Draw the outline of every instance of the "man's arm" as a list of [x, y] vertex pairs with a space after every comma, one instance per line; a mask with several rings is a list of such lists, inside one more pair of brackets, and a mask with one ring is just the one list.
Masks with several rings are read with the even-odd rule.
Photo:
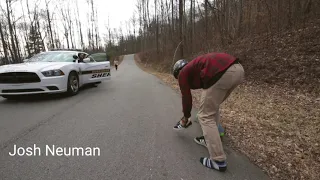
[[184, 117], [187, 118], [191, 117], [192, 103], [192, 98], [191, 91], [188, 80], [187, 72], [185, 71], [181, 71], [179, 77], [179, 84], [182, 96], [182, 104]]

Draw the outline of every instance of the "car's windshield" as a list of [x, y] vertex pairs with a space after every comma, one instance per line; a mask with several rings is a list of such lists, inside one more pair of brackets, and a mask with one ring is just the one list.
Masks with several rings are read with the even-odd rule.
[[36, 55], [27, 60], [27, 62], [73, 62], [74, 58], [72, 56], [78, 54], [75, 52], [44, 52]]

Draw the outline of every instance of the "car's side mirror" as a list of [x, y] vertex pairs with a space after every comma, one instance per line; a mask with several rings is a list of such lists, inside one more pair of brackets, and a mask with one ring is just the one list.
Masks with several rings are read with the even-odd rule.
[[77, 55], [73, 55], [73, 57], [74, 59], [78, 59], [78, 56]]

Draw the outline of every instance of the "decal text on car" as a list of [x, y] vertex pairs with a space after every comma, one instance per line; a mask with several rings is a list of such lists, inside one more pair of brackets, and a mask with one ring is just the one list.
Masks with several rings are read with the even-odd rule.
[[93, 70], [92, 73], [103, 73], [110, 72], [110, 69], [103, 69], [99, 70]]
[[92, 75], [91, 78], [96, 78], [103, 77], [110, 76], [110, 72], [106, 72], [108, 73], [97, 73]]
[[102, 73], [109, 73], [110, 71], [110, 69], [101, 69], [99, 70], [95, 70], [83, 71], [82, 70], [81, 75], [91, 74]]

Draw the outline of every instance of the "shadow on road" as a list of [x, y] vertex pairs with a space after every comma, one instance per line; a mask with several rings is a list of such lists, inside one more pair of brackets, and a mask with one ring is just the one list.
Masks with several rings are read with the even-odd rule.
[[[26, 95], [18, 96], [17, 98], [13, 99], [5, 99], [4, 97], [2, 100], [0, 95], [0, 104], [14, 104], [18, 102], [22, 102], [33, 103], [45, 101], [57, 101], [68, 98], [72, 98], [64, 93], [61, 93], [57, 94], [44, 94], [30, 95]], [[95, 88], [94, 86], [90, 85], [86, 85], [80, 88], [79, 96], [81, 92], [88, 89]]]

